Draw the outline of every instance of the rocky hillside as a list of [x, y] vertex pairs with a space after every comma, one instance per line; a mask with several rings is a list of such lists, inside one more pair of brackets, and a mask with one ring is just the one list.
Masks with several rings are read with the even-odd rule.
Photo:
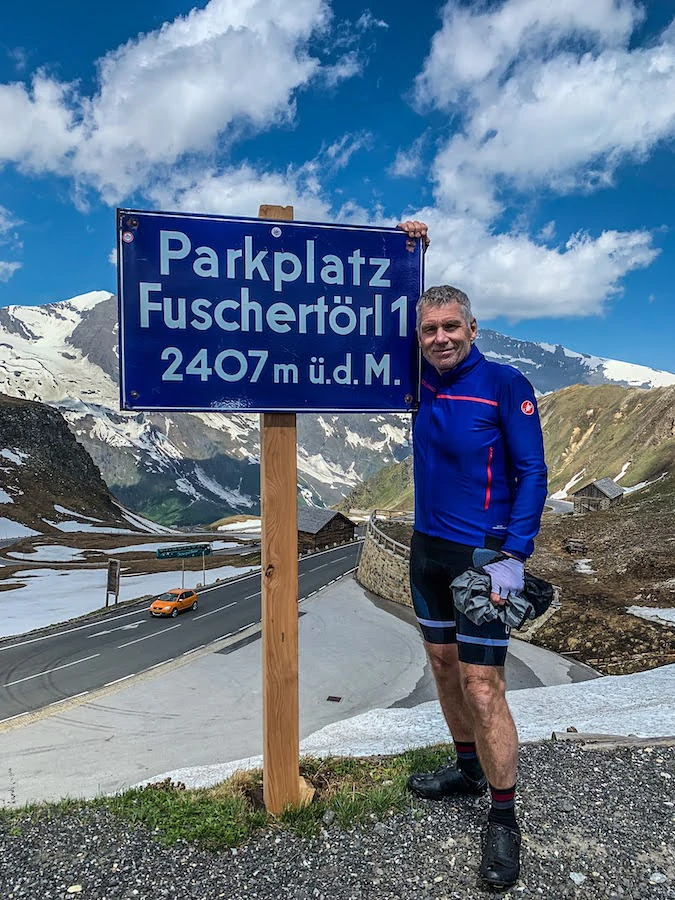
[[[77, 440], [58, 411], [45, 405], [0, 395], [0, 538], [20, 537], [38, 533], [60, 535], [63, 531], [82, 530], [95, 530], [113, 527], [136, 531], [138, 523], [115, 503], [97, 467]], [[82, 524], [81, 529], [75, 529], [75, 523]]]
[[413, 509], [413, 483], [412, 456], [408, 456], [405, 460], [388, 464], [370, 479], [366, 480], [352, 491], [336, 506], [337, 510], [347, 513], [350, 509], [369, 510], [375, 509], [408, 510]]
[[[625, 388], [615, 385], [575, 385], [540, 398], [539, 406], [545, 442], [546, 458], [549, 469], [549, 492], [560, 497], [600, 477], [611, 477], [625, 488], [656, 479], [666, 472], [675, 472], [675, 387], [655, 388], [651, 390]], [[362, 485], [345, 498], [340, 508], [375, 508], [410, 509], [412, 505], [412, 466], [407, 461], [403, 464], [391, 464], [382, 469], [374, 479]]]
[[[213, 521], [230, 514], [255, 514], [259, 512], [259, 451], [258, 416], [239, 414], [130, 413], [118, 410], [117, 300], [107, 292], [94, 292], [66, 301], [38, 307], [8, 307], [0, 309], [0, 390], [14, 397], [43, 402], [58, 409], [99, 468], [109, 488], [126, 505], [164, 523], [189, 525]], [[310, 415], [298, 417], [298, 477], [301, 503], [333, 505], [385, 466], [409, 455], [409, 415]], [[606, 382], [647, 386], [675, 384], [675, 375], [577, 353], [560, 346], [519, 341], [482, 329], [478, 344], [488, 357], [511, 363], [526, 373], [540, 394], [580, 382]]]
[[572, 490], [600, 477], [609, 476], [625, 487], [651, 480], [668, 471], [675, 471], [675, 387], [661, 388], [648, 391], [604, 385], [596, 387], [574, 386], [541, 399], [539, 405], [545, 439], [550, 491]]

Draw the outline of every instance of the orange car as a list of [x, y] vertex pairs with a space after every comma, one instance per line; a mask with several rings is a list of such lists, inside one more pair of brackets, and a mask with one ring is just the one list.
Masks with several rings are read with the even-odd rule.
[[198, 601], [197, 594], [192, 590], [175, 588], [161, 594], [152, 602], [149, 611], [152, 616], [167, 616], [176, 617], [179, 612], [188, 609], [197, 610], [198, 606]]

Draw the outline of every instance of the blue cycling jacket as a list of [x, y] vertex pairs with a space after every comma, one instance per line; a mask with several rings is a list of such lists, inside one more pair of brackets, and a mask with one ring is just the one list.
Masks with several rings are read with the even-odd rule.
[[502, 550], [523, 559], [532, 554], [547, 491], [547, 477], [541, 428], [533, 388], [516, 368], [488, 361], [474, 345], [465, 360], [455, 368], [441, 375], [427, 363], [423, 369], [420, 404], [413, 423], [413, 442], [415, 489], [415, 528], [425, 534], [476, 547], [486, 546], [486, 537], [503, 541]]

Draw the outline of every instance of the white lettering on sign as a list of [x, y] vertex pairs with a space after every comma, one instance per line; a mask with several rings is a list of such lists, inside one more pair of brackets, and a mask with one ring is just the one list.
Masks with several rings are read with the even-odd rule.
[[315, 240], [306, 240], [303, 257], [291, 252], [257, 249], [252, 235], [244, 235], [243, 248], [224, 248], [222, 263], [216, 249], [204, 245], [193, 250], [190, 238], [184, 232], [160, 230], [160, 275], [173, 275], [172, 263], [188, 260], [195, 275], [204, 278], [219, 278], [223, 274], [226, 279], [272, 283], [275, 292], [281, 293], [285, 285], [300, 280], [308, 284], [315, 284], [317, 275], [325, 285], [334, 286], [348, 285], [387, 288], [392, 285], [387, 275], [392, 262], [389, 258], [363, 256], [360, 249], [353, 250], [344, 261], [337, 255], [327, 254], [322, 257], [318, 274], [315, 257]]
[[[248, 349], [245, 353], [236, 349], [225, 349], [216, 354], [206, 348], [200, 349], [187, 360], [179, 347], [167, 347], [162, 351], [161, 360], [170, 363], [162, 373], [162, 382], [183, 382], [187, 375], [206, 383], [213, 375], [225, 382], [238, 382], [247, 378], [250, 383], [256, 383], [269, 362], [269, 351]], [[272, 362], [271, 367], [274, 384], [297, 384], [302, 380], [315, 385], [333, 384], [352, 385], [379, 383], [383, 385], [400, 385], [400, 379], [391, 379], [391, 355], [385, 352], [379, 359], [375, 354], [367, 353], [361, 362], [355, 361], [355, 355], [348, 351], [344, 356], [344, 361], [328, 370], [323, 356], [312, 356], [306, 373], [295, 363]], [[362, 371], [357, 372], [357, 363]]]
[[[153, 299], [150, 294], [163, 293], [162, 283], [141, 282], [139, 286], [140, 327], [147, 330], [159, 322], [169, 329], [207, 331], [214, 326], [226, 332], [237, 331], [259, 333], [267, 330], [281, 334], [293, 333], [306, 334], [313, 330], [319, 335], [332, 334], [343, 336], [352, 335], [382, 337], [384, 323], [383, 294], [376, 293], [371, 304], [354, 309], [352, 295], [335, 294], [328, 300], [324, 294], [311, 304], [300, 303], [296, 308], [282, 301], [276, 301], [266, 308], [258, 301], [251, 299], [250, 288], [241, 287], [238, 299], [228, 298], [215, 303], [202, 297], [189, 302], [185, 297], [166, 297]], [[395, 315], [397, 334], [401, 337], [408, 337], [408, 296], [402, 295], [390, 304], [387, 316]]]

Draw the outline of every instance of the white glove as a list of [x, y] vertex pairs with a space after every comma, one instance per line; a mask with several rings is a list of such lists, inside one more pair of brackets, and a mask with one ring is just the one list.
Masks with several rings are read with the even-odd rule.
[[509, 592], [517, 594], [524, 589], [524, 563], [517, 559], [510, 557], [483, 566], [483, 570], [490, 575], [493, 593], [498, 593], [502, 599], [507, 599]]

